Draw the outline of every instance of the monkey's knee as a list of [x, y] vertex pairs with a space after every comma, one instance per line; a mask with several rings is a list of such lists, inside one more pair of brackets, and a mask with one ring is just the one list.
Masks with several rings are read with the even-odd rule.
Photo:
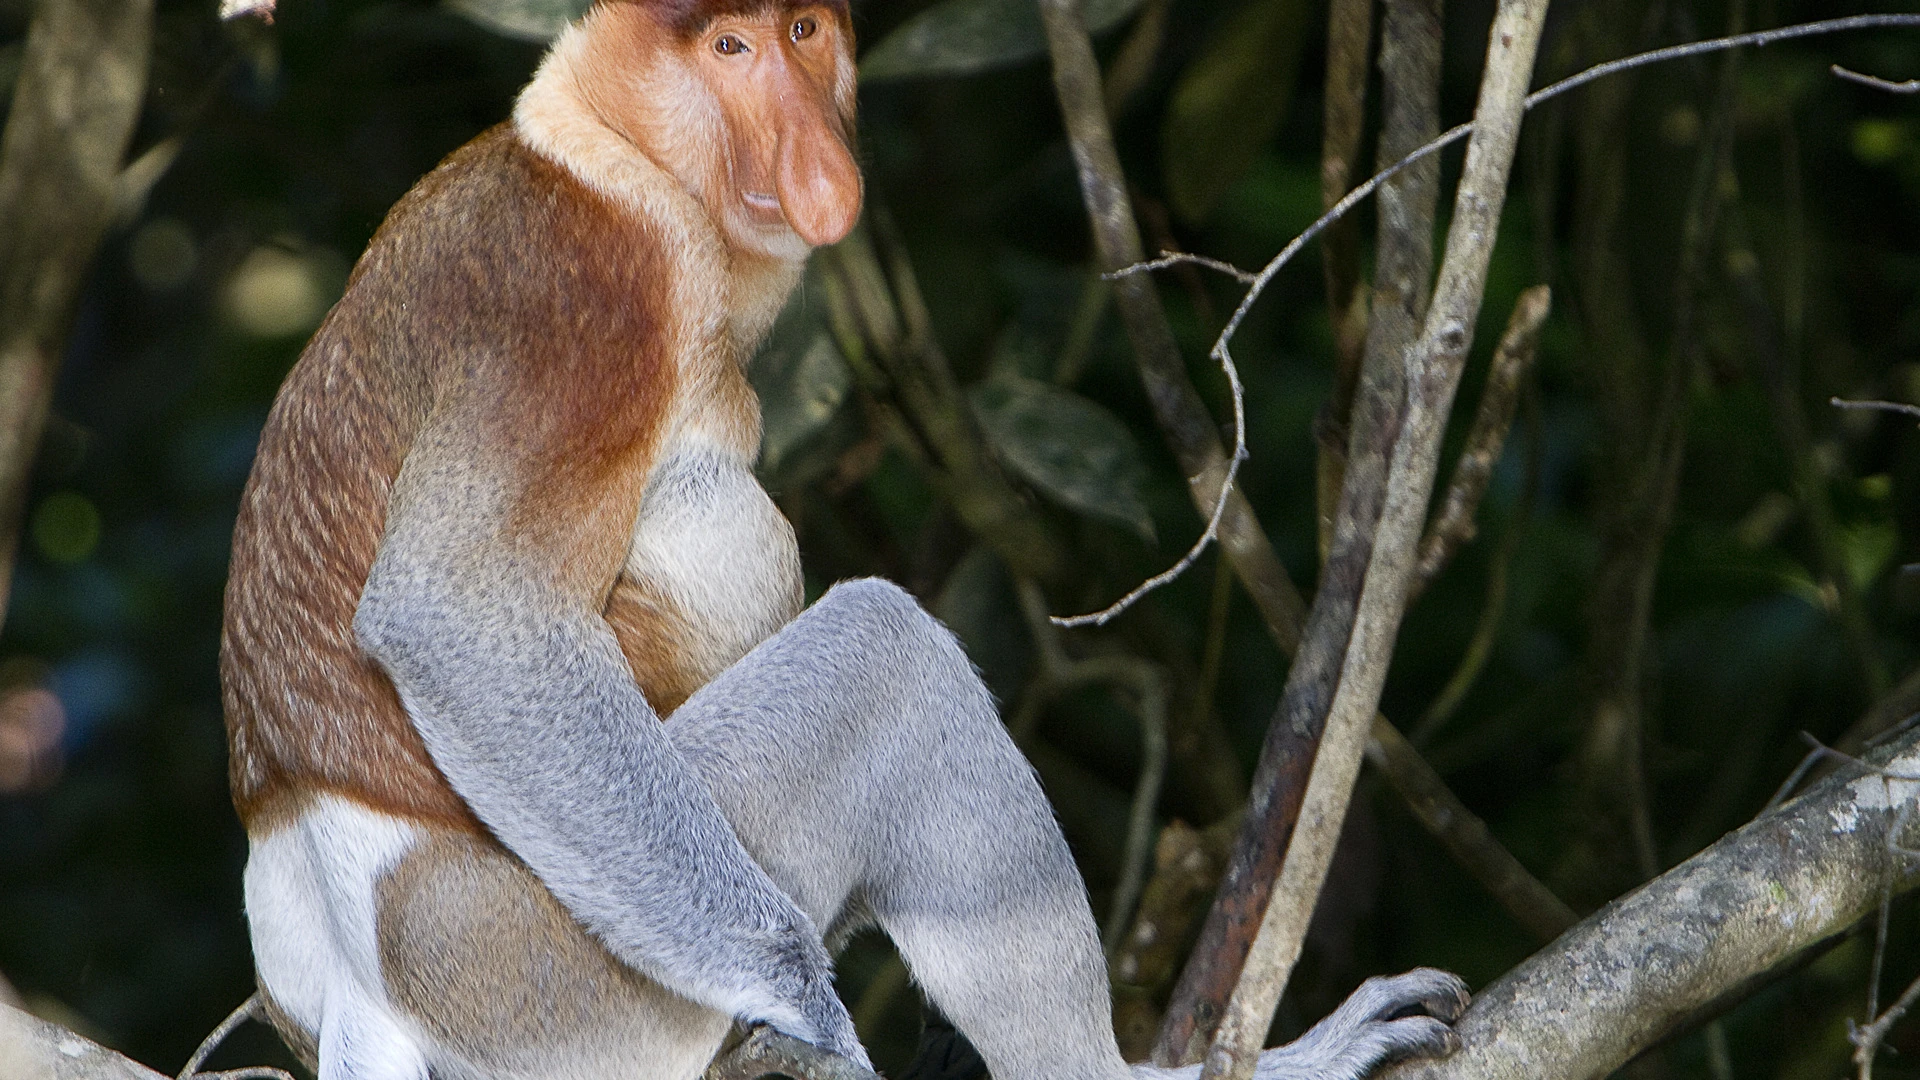
[[960, 692], [968, 705], [982, 705], [992, 713], [991, 697], [956, 637], [909, 593], [886, 579], [868, 578], [843, 581], [832, 588], [815, 607], [831, 625], [836, 641], [853, 646], [855, 660], [901, 689], [928, 692], [930, 683], [939, 684], [939, 692]]

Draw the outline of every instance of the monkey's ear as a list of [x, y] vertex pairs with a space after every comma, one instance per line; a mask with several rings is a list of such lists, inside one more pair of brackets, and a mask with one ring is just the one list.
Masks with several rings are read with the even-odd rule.
[[857, 164], [841, 136], [820, 116], [800, 109], [802, 115], [789, 124], [780, 140], [775, 190], [783, 213], [792, 229], [811, 247], [833, 244], [850, 232], [859, 217], [862, 201], [862, 180]]

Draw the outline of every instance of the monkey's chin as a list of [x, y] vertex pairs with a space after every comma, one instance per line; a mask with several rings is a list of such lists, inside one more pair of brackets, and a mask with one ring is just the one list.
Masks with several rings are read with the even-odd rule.
[[772, 259], [794, 262], [804, 261], [812, 249], [786, 221], [783, 216], [772, 222], [763, 222], [743, 213], [731, 215], [727, 231], [734, 246], [746, 252]]

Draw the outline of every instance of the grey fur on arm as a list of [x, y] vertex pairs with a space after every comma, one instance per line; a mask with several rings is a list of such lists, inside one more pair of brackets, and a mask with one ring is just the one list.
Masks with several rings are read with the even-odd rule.
[[[765, 1024], [866, 1065], [868, 1060], [832, 987], [831, 962], [815, 925], [751, 858], [710, 796], [667, 740], [657, 716], [635, 684], [609, 627], [591, 611], [541, 590], [507, 553], [475, 535], [491, 527], [489, 483], [456, 464], [467, 483], [407, 484], [410, 460], [397, 487], [387, 533], [356, 612], [354, 629], [361, 646], [387, 670], [436, 764], [478, 816], [619, 959], [690, 999], [747, 1021]], [[431, 500], [410, 500], [409, 488], [436, 492]]]

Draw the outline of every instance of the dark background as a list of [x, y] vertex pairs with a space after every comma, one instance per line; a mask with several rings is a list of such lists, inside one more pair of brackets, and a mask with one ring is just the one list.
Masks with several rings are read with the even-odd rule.
[[[0, 971], [33, 1007], [169, 1073], [252, 985], [238, 888], [246, 844], [229, 805], [215, 665], [230, 525], [259, 429], [276, 387], [389, 205], [442, 156], [505, 116], [541, 52], [431, 3], [286, 0], [274, 26], [217, 24], [209, 2], [161, 2], [151, 93], [134, 150], [182, 134], [180, 159], [100, 250], [66, 357], [0, 648], [0, 736], [59, 728], [57, 744], [0, 758]], [[1688, 442], [1672, 524], [1661, 540], [1644, 666], [1648, 806], [1661, 865], [1671, 865], [1756, 813], [1806, 749], [1799, 731], [1832, 741], [1915, 662], [1920, 583], [1920, 442], [1911, 418], [1829, 409], [1829, 395], [1920, 402], [1920, 102], [1835, 80], [1829, 62], [1900, 80], [1920, 74], [1920, 32], [1886, 30], [1774, 46], [1745, 56], [1733, 105], [1732, 178], [1703, 275], [1685, 389]], [[1480, 516], [1483, 532], [1409, 614], [1382, 709], [1410, 730], [1458, 665], [1501, 564], [1509, 582], [1490, 659], [1459, 711], [1424, 744], [1429, 758], [1520, 859], [1584, 913], [1639, 880], [1584, 810], [1578, 748], [1590, 714], [1594, 637], [1610, 633], [1594, 593], [1634, 420], [1604, 403], [1653, 385], [1671, 350], [1682, 219], [1721, 60], [1707, 57], [1628, 76], [1624, 129], [1593, 132], [1583, 90], [1530, 119], [1460, 412], [1470, 416], [1487, 351], [1520, 288], [1548, 281], [1557, 301], [1518, 423]], [[963, 382], [1048, 368], [1088, 275], [1089, 237], [1043, 61], [963, 77], [882, 82], [862, 89], [861, 141], [872, 204], [892, 212], [925, 291], [938, 337]], [[1115, 122], [1148, 240], [1257, 266], [1317, 214], [1325, 11], [1305, 0], [1170, 0], [1167, 35], [1146, 81]], [[811, 596], [839, 577], [876, 572], [901, 580], [951, 621], [1005, 701], [1018, 699], [1032, 651], [1003, 568], [975, 545], [915, 462], [876, 440], [853, 393], [828, 422], [802, 428], [765, 479], [799, 529]], [[1432, 842], [1377, 779], [1365, 775], [1324, 915], [1279, 1026], [1297, 1030], [1368, 973], [1431, 963], [1483, 984], [1538, 946]], [[1278, 278], [1238, 337], [1253, 451], [1242, 482], [1303, 591], [1315, 575], [1313, 420], [1331, 385], [1332, 336], [1315, 250]], [[1227, 736], [1229, 773], [1249, 771], [1286, 668], [1243, 596], [1231, 595], [1223, 634], [1209, 645], [1216, 562], [1212, 555], [1113, 628], [1068, 640], [1149, 655], [1174, 674], [1176, 712], [1202, 708]], [[1147, 411], [1124, 337], [1108, 311], [1072, 389], [1124, 423], [1133, 443], [1075, 431], [1132, 461], [1155, 537], [1031, 493], [1068, 530], [1082, 580], [1051, 598], [1057, 610], [1097, 606], [1176, 558], [1201, 527]], [[1046, 710], [1034, 751], [1104, 917], [1138, 760], [1135, 722], [1106, 694], [1088, 690]], [[1873, 948], [1867, 933], [1735, 1009], [1725, 1026], [1737, 1076], [1829, 1077], [1847, 1067], [1846, 1020], [1863, 1016]], [[1730, 13], [1717, 1], [1560, 0], [1550, 18], [1538, 82], [1626, 52], [1723, 33]], [[1239, 293], [1225, 278], [1169, 272], [1158, 279], [1195, 379], [1221, 418], [1231, 411], [1205, 351]], [[1250, 25], [1268, 27], [1235, 107], [1173, 118], [1168, 101]], [[1469, 116], [1490, 6], [1464, 0], [1448, 10], [1443, 122]], [[918, 1020], [907, 993], [873, 1005], [868, 1036], [884, 1068], [904, 1060]], [[1597, 161], [1618, 167], [1625, 209], [1596, 242], [1578, 178]], [[1232, 808], [1219, 791], [1176, 770], [1159, 810], [1200, 826]], [[810, 282], [771, 348], [789, 361], [817, 334], [825, 308]], [[1914, 912], [1894, 905], [1886, 995], [1916, 974]], [[857, 1003], [889, 959], [882, 942], [860, 940], [842, 959], [844, 990]], [[0, 109], [18, 66], [25, 0], [0, 0]], [[926, 4], [872, 0], [854, 6], [862, 41], [876, 42]], [[1758, 28], [1847, 13], [1828, 3], [1759, 0], [1746, 17]], [[1595, 242], [1611, 245], [1628, 274], [1604, 304], [1581, 271]], [[1711, 1075], [1697, 1032], [1645, 1067], [1660, 1075]], [[215, 1063], [282, 1061], [269, 1035], [254, 1030]], [[1767, 386], [1785, 373], [1808, 437], [1796, 445]], [[1622, 372], [1617, 335], [1637, 339], [1654, 373]], [[1183, 212], [1169, 195], [1183, 183], [1221, 194]], [[1842, 592], [1856, 598], [1864, 637], [1841, 632]], [[771, 418], [793, 384], [762, 375]], [[1920, 1052], [1920, 1021], [1893, 1040]], [[1601, 310], [1630, 314], [1601, 338]], [[1920, 1075], [1895, 1056], [1881, 1076]], [[1129, 30], [1096, 39], [1109, 58]]]

